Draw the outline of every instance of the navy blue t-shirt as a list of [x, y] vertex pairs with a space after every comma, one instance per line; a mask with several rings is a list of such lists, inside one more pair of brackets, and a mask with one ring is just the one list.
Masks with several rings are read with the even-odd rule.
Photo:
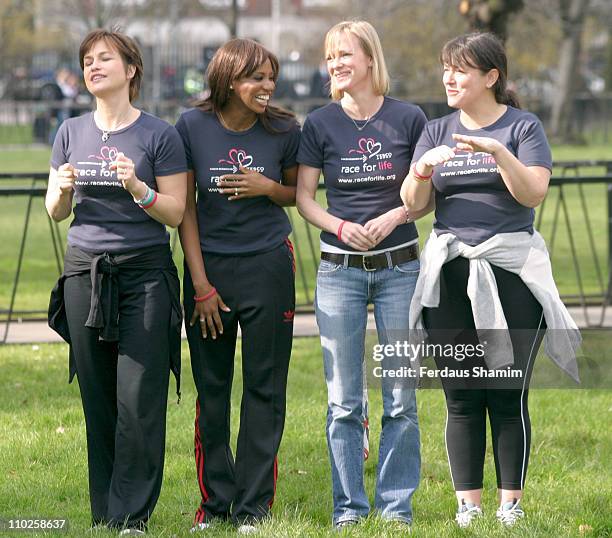
[[[323, 171], [329, 213], [344, 220], [364, 225], [370, 220], [403, 205], [400, 196], [401, 185], [408, 172], [415, 146], [426, 120], [424, 113], [417, 106], [385, 96], [381, 109], [367, 121], [355, 122], [344, 111], [339, 102], [333, 102], [309, 114], [304, 124], [297, 162]], [[418, 235], [414, 222], [397, 226], [393, 232], [374, 248], [384, 250], [415, 240]], [[321, 239], [324, 243], [348, 251], [355, 251], [352, 247], [338, 240], [335, 234], [321, 231]], [[363, 128], [359, 130], [354, 123]]]
[[51, 158], [51, 166], [56, 169], [66, 163], [72, 164], [78, 171], [74, 189], [74, 217], [68, 233], [68, 243], [87, 251], [116, 253], [149, 246], [168, 243], [169, 236], [164, 225], [152, 218], [134, 202], [132, 195], [124, 189], [114, 170], [108, 169], [120, 151], [134, 162], [136, 177], [157, 191], [156, 177], [171, 175], [187, 171], [184, 149], [176, 129], [166, 122], [142, 111], [137, 120], [123, 129], [111, 133], [107, 141], [102, 141], [102, 132], [95, 123], [92, 113], [63, 121], [54, 142]]
[[[507, 233], [523, 231], [533, 233], [534, 209], [523, 206], [512, 196], [505, 184], [492, 155], [481, 152], [474, 153], [459, 151], [454, 158], [434, 168], [433, 181], [436, 202], [434, 230], [438, 235], [451, 232], [468, 245], [476, 245], [499, 233]], [[508, 106], [507, 111], [491, 125], [480, 129], [468, 129], [461, 124], [459, 111], [429, 122], [425, 127], [414, 154], [414, 163], [429, 149], [442, 145], [454, 147], [456, 143], [452, 138], [452, 133], [493, 138], [503, 143], [525, 166], [539, 166], [552, 169], [551, 152], [541, 123], [533, 114]]]
[[281, 133], [273, 134], [267, 131], [259, 120], [249, 130], [237, 132], [229, 130], [222, 126], [215, 114], [197, 109], [191, 109], [181, 114], [176, 127], [184, 142], [189, 169], [194, 171], [197, 187], [197, 200], [200, 241], [203, 252], [230, 255], [251, 254], [270, 250], [281, 244], [291, 232], [291, 227], [284, 209], [265, 196], [228, 201], [228, 194], [220, 193], [217, 184], [222, 175], [240, 173], [239, 165], [256, 170], [269, 179], [282, 183], [283, 170], [295, 166], [301, 128], [295, 120], [275, 120]]

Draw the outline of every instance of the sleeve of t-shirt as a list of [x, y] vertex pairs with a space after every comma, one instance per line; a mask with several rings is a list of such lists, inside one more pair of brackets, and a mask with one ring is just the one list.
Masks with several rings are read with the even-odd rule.
[[63, 122], [60, 127], [57, 133], [53, 144], [50, 162], [52, 168], [57, 169], [62, 165], [68, 162], [67, 154], [68, 142], [68, 131], [66, 122]]
[[187, 171], [187, 166], [185, 156], [185, 150], [180, 136], [177, 131], [173, 126], [169, 125], [162, 133], [159, 138], [156, 150], [154, 165], [155, 175], [162, 176], [174, 174]]
[[517, 151], [517, 157], [521, 163], [527, 166], [541, 166], [552, 170], [552, 158], [551, 151], [542, 124], [535, 116], [532, 121], [530, 121], [524, 126], [519, 135]]
[[181, 115], [178, 120], [175, 126], [177, 131], [181, 137], [184, 148], [186, 158], [187, 166], [189, 170], [194, 170], [192, 158], [190, 143], [187, 126], [183, 115]]
[[283, 156], [281, 162], [282, 169], [287, 169], [297, 165], [297, 155], [299, 147], [301, 131], [299, 125], [296, 123], [286, 135], [286, 138]]
[[431, 132], [431, 124], [427, 123], [424, 127], [419, 138], [414, 151], [411, 163], [415, 163], [429, 150], [437, 146], [432, 137]]
[[320, 144], [318, 134], [316, 128], [311, 119], [307, 116], [302, 130], [297, 157], [297, 161], [302, 164], [315, 168], [322, 169], [324, 157], [322, 145]]
[[411, 157], [414, 154], [417, 143], [420, 139], [420, 137], [427, 122], [427, 119], [424, 113], [420, 107], [415, 107], [414, 113], [410, 116], [410, 136], [411, 144], [410, 153]]

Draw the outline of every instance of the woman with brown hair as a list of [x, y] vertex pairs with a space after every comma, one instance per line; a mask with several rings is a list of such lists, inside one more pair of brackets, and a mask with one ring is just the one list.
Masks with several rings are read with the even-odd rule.
[[[184, 307], [193, 374], [198, 392], [196, 405], [195, 450], [197, 473], [202, 499], [195, 516], [194, 530], [205, 530], [215, 518], [232, 518], [241, 533], [254, 532], [256, 523], [268, 514], [274, 499], [277, 474], [277, 455], [284, 427], [287, 377], [291, 350], [295, 302], [293, 249], [287, 237], [292, 230], [283, 207], [295, 204], [296, 160], [300, 131], [294, 116], [269, 104], [279, 73], [278, 58], [254, 41], [236, 38], [219, 48], [207, 69], [210, 97], [182, 114], [176, 126], [185, 143], [188, 165], [188, 191], [185, 217], [179, 229], [185, 257]], [[236, 458], [230, 448], [230, 402], [238, 326], [242, 335], [243, 393]]]
[[[577, 381], [575, 350], [581, 338], [556, 289], [544, 240], [534, 228], [534, 209], [545, 199], [552, 167], [551, 152], [541, 123], [533, 114], [519, 109], [516, 96], [507, 89], [507, 57], [502, 43], [491, 33], [473, 33], [450, 40], [442, 49], [443, 81], [449, 106], [458, 111], [427, 123], [416, 147], [410, 172], [402, 187], [402, 198], [410, 210], [418, 210], [435, 197], [435, 223], [421, 257], [422, 268], [411, 305], [411, 328], [427, 330], [430, 342], [454, 348], [454, 357], [436, 356], [434, 360], [441, 371], [452, 370], [453, 376], [442, 377], [447, 407], [445, 437], [451, 476], [458, 503], [456, 523], [465, 528], [482, 515], [481, 503], [486, 445], [486, 419], [489, 415], [499, 500], [496, 516], [502, 525], [511, 526], [525, 516], [521, 504], [529, 459], [531, 428], [528, 406], [529, 381], [545, 328], [554, 329], [554, 333], [546, 336], [546, 352]], [[467, 358], [460, 348], [482, 346], [480, 352]], [[503, 377], [509, 367], [513, 377]]]
[[62, 122], [53, 146], [46, 203], [47, 212], [56, 222], [66, 219], [74, 211], [64, 263], [64, 271], [52, 295], [48, 323], [70, 343], [70, 379], [77, 374], [86, 422], [90, 496], [93, 524], [123, 529], [121, 535], [142, 535], [157, 502], [161, 487], [164, 462], [167, 392], [170, 370], [180, 376], [180, 332], [181, 318], [178, 275], [172, 259], [166, 225], [178, 226], [184, 213], [186, 186], [186, 161], [181, 139], [173, 126], [134, 107], [143, 74], [141, 53], [133, 39], [117, 31], [94, 30], [81, 42], [79, 58], [87, 88], [96, 100], [96, 112]]

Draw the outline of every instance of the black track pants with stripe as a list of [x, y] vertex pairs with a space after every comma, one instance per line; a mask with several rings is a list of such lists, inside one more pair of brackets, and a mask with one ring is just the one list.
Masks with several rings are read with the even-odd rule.
[[[198, 393], [195, 429], [195, 449], [197, 476], [202, 498], [195, 517], [196, 524], [215, 517], [232, 518], [238, 523], [259, 520], [268, 513], [274, 500], [277, 472], [277, 455], [284, 427], [288, 368], [291, 354], [295, 300], [293, 252], [288, 242], [271, 251], [247, 256], [204, 255], [207, 277], [231, 311], [220, 313], [225, 331], [214, 340], [209, 336], [204, 340], [198, 321], [193, 327], [188, 326], [194, 307], [194, 289], [187, 266], [184, 281], [185, 315], [193, 374]], [[243, 391], [240, 414], [240, 426], [235, 460], [230, 447], [230, 403], [238, 325], [242, 331], [242, 359]]]

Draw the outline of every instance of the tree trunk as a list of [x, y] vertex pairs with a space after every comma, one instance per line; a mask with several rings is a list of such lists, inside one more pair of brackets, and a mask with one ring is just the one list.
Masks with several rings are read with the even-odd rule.
[[557, 89], [553, 97], [551, 127], [551, 134], [556, 141], [568, 143], [575, 140], [572, 118], [573, 114], [573, 102], [580, 75], [578, 64], [581, 48], [581, 41], [585, 16], [588, 10], [589, 0], [560, 0], [560, 10], [562, 25], [562, 42], [560, 48]]
[[237, 38], [237, 29], [239, 12], [238, 1], [236, 0], [232, 0], [230, 16], [230, 26], [229, 24], [230, 34], [231, 38]]
[[491, 32], [497, 35], [501, 40], [505, 42], [507, 38], [507, 28], [510, 15], [523, 9], [524, 5], [523, 0], [461, 0], [459, 7], [460, 14], [467, 18], [469, 25], [471, 31], [482, 31]]

